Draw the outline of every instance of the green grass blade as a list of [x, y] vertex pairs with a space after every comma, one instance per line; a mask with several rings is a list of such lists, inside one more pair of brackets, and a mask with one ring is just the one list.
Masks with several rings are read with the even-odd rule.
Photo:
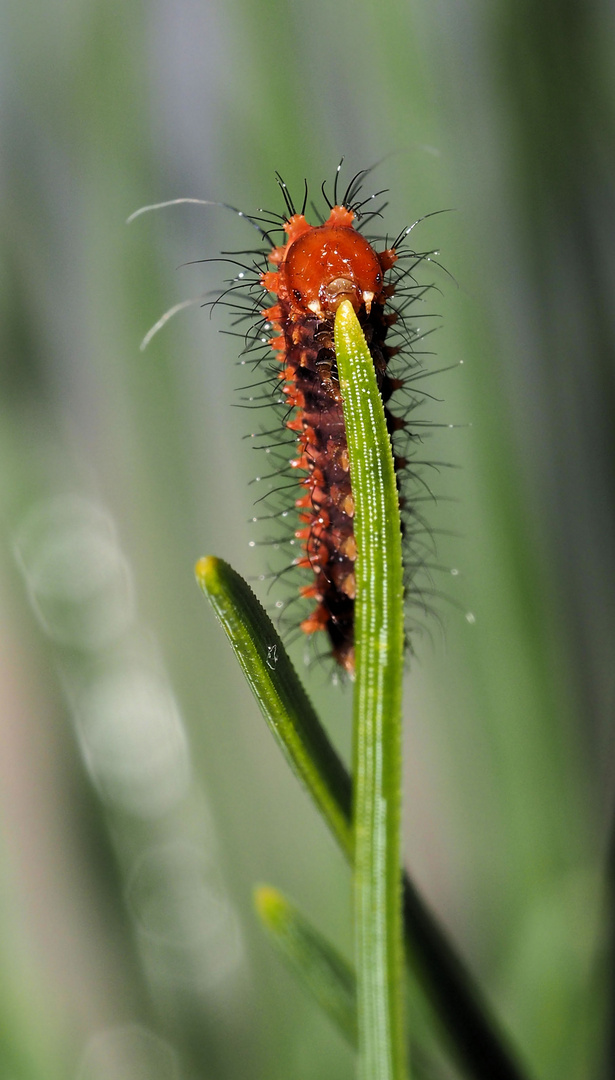
[[296, 973], [303, 984], [353, 1047], [357, 1045], [356, 981], [354, 972], [349, 964], [309, 922], [301, 912], [279, 891], [269, 886], [261, 886], [255, 889], [254, 897], [256, 909], [273, 943]]
[[197, 580], [209, 599], [232, 644], [234, 651], [268, 724], [292, 769], [309, 792], [348, 857], [352, 851], [352, 836], [350, 820], [351, 782], [347, 772], [330, 742], [297, 675], [279, 636], [264, 609], [242, 578], [225, 561], [212, 557], [200, 559], [195, 569]]
[[[270, 729], [290, 765], [309, 792], [349, 861], [353, 863], [354, 851], [351, 822], [351, 779], [328, 739], [296, 673], [276, 629], [247, 583], [225, 561], [209, 556], [199, 561], [196, 568], [197, 580], [210, 601], [227, 634], [232, 647], [261, 708]], [[404, 882], [404, 915], [406, 940], [413, 970], [445, 1028], [453, 1051], [467, 1073], [477, 1080], [524, 1080], [524, 1073], [517, 1064], [483, 997], [439, 924], [406, 875]], [[276, 661], [272, 669], [267, 663], [267, 645], [274, 646]]]
[[345, 300], [338, 308], [335, 323], [335, 347], [344, 412], [355, 511], [354, 530], [357, 547], [355, 623], [356, 683], [354, 702], [354, 791], [355, 867], [354, 881], [359, 1049], [359, 1075], [366, 1080], [403, 1080], [406, 1074], [405, 1010], [404, 1006], [401, 873], [400, 867], [402, 694], [404, 634], [402, 557], [399, 500], [390, 439], [375, 373], [374, 364], [352, 304]]
[[[272, 943], [309, 993], [356, 1051], [358, 1043], [356, 1004], [356, 975], [354, 969], [289, 900], [279, 890], [263, 884], [254, 890], [255, 907]], [[426, 1079], [433, 1076], [428, 1060], [422, 1055], [421, 1048], [414, 1045], [411, 1049], [414, 1075]]]

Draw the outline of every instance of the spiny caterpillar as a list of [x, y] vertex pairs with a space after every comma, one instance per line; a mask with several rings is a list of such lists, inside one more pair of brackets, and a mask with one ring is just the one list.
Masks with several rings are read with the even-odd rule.
[[[272, 537], [267, 543], [300, 547], [300, 554], [272, 578], [276, 580], [295, 568], [304, 574], [304, 583], [282, 607], [285, 611], [297, 598], [310, 602], [311, 611], [300, 622], [300, 629], [309, 636], [324, 630], [335, 662], [350, 675], [354, 670], [355, 541], [353, 520], [354, 508], [341, 394], [338, 379], [334, 339], [334, 317], [341, 300], [351, 300], [373, 360], [392, 444], [404, 523], [406, 595], [416, 597], [425, 611], [427, 591], [417, 583], [417, 572], [427, 568], [432, 534], [420, 515], [418, 504], [434, 497], [420, 470], [426, 463], [413, 456], [419, 427], [431, 426], [427, 421], [413, 421], [411, 431], [407, 419], [424, 397], [413, 383], [424, 375], [416, 346], [427, 334], [407, 322], [408, 310], [437, 286], [433, 283], [420, 284], [413, 274], [422, 263], [434, 261], [435, 251], [414, 252], [405, 243], [415, 224], [402, 230], [393, 241], [364, 234], [365, 226], [382, 215], [387, 203], [365, 212], [385, 191], [361, 199], [362, 184], [370, 169], [356, 173], [338, 202], [339, 164], [331, 203], [324, 182], [321, 189], [329, 213], [325, 218], [311, 202], [315, 225], [305, 217], [308, 195], [307, 180], [301, 208], [298, 212], [282, 178], [275, 174], [285, 202], [285, 214], [260, 211], [255, 216], [227, 207], [246, 219], [259, 233], [264, 247], [221, 254], [240, 269], [210, 306], [225, 305], [235, 311], [232, 332], [245, 342], [239, 363], [266, 371], [264, 379], [239, 389], [267, 388], [264, 394], [244, 398], [246, 408], [278, 408], [279, 426], [250, 435], [276, 462], [276, 470], [255, 481], [290, 479], [290, 484], [277, 484], [257, 501], [281, 499], [271, 513], [251, 520], [286, 521], [294, 512], [288, 506], [287, 490], [301, 490], [293, 500], [298, 524], [290, 535]], [[178, 310], [196, 301], [187, 301], [171, 309], [150, 331], [145, 342]], [[396, 392], [403, 400], [401, 415], [393, 413], [388, 405]], [[265, 441], [285, 430], [292, 436], [272, 443]], [[193, 198], [173, 200], [219, 206]], [[273, 237], [281, 232], [281, 244]]]
[[[262, 285], [278, 298], [276, 303], [262, 312], [274, 330], [270, 343], [282, 363], [282, 391], [293, 414], [285, 426], [297, 434], [297, 455], [290, 460], [290, 467], [305, 476], [298, 481], [304, 492], [296, 500], [301, 526], [294, 535], [302, 541], [303, 552], [296, 565], [313, 572], [313, 581], [300, 589], [301, 596], [314, 600], [316, 606], [300, 626], [307, 635], [324, 629], [331, 643], [333, 658], [348, 671], [354, 670], [354, 603], [356, 590], [354, 566], [357, 554], [353, 525], [354, 507], [341, 393], [338, 380], [334, 342], [334, 315], [342, 299], [351, 301], [367, 339], [385, 403], [397, 385], [385, 372], [393, 350], [384, 342], [394, 314], [385, 315], [384, 307], [395, 286], [384, 286], [385, 273], [398, 261], [393, 248], [378, 253], [354, 227], [355, 213], [343, 205], [334, 205], [323, 225], [310, 226], [303, 214], [292, 213], [283, 226], [288, 238], [285, 244], [272, 250], [268, 260], [279, 269], [261, 274]], [[398, 423], [386, 409], [389, 430], [394, 431]]]
[[[354, 621], [356, 544], [353, 525], [354, 509], [343, 410], [334, 345], [334, 317], [341, 300], [351, 300], [372, 355], [390, 437], [402, 432], [414, 439], [407, 427], [407, 415], [419, 402], [419, 395], [410, 393], [403, 416], [394, 415], [388, 405], [394, 392], [404, 390], [416, 375], [417, 359], [412, 345], [423, 336], [403, 321], [407, 308], [435, 286], [418, 284], [412, 275], [417, 266], [435, 253], [408, 251], [402, 244], [411, 229], [404, 229], [391, 244], [368, 237], [358, 231], [385, 208], [362, 215], [362, 207], [384, 192], [360, 200], [361, 183], [368, 170], [355, 175], [338, 204], [337, 171], [332, 205], [321, 187], [330, 212], [324, 221], [318, 212], [315, 226], [306, 220], [307, 183], [302, 207], [298, 213], [283, 181], [278, 177], [288, 212], [278, 220], [251, 218], [253, 224], [271, 226], [261, 234], [268, 240], [273, 229], [283, 229], [285, 241], [262, 253], [274, 269], [264, 269], [256, 261], [250, 269], [258, 275], [250, 284], [248, 296], [262, 318], [248, 335], [245, 352], [256, 352], [255, 365], [265, 362], [272, 349], [276, 360], [274, 378], [282, 382], [284, 408], [283, 425], [296, 436], [296, 451], [289, 460], [281, 460], [278, 476], [291, 470], [302, 493], [293, 501], [300, 521], [289, 542], [299, 541], [302, 551], [290, 564], [311, 574], [311, 581], [299, 587], [299, 596], [312, 602], [312, 609], [299, 626], [308, 636], [322, 630], [327, 634], [333, 659], [350, 674], [354, 669]], [[402, 499], [400, 475], [412, 463], [398, 452], [394, 456], [408, 541], [422, 524], [414, 504]], [[260, 286], [275, 297], [275, 303], [261, 309], [259, 297], [255, 305], [252, 290]], [[390, 361], [399, 355], [403, 372], [390, 370]], [[419, 479], [415, 468], [409, 475]]]

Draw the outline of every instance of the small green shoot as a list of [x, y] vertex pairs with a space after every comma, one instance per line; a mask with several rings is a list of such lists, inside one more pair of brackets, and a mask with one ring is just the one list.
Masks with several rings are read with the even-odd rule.
[[296, 973], [302, 983], [352, 1046], [357, 1047], [356, 976], [350, 965], [310, 923], [305, 917], [283, 894], [273, 887], [264, 885], [255, 889], [254, 898], [256, 910], [273, 943]]

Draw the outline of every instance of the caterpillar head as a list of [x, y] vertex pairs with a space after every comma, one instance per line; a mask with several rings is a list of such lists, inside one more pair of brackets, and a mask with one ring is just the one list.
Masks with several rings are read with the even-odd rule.
[[357, 313], [363, 306], [369, 315], [372, 304], [380, 299], [383, 288], [384, 273], [395, 261], [395, 252], [376, 253], [371, 245], [353, 226], [354, 213], [344, 207], [335, 206], [325, 224], [311, 227], [302, 215], [295, 215], [284, 225], [289, 239], [285, 247], [274, 249], [270, 258], [279, 265], [279, 272], [264, 274], [266, 288], [273, 286], [279, 297], [286, 300], [297, 314], [313, 314], [326, 318], [333, 315], [343, 300], [350, 300]]

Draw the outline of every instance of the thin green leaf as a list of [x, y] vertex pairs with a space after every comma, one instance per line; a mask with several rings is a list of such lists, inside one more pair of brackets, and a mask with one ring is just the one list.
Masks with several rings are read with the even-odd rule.
[[[279, 890], [263, 884], [255, 889], [254, 896], [256, 910], [273, 944], [313, 998], [356, 1051], [358, 1044], [356, 1005], [356, 975], [354, 969], [289, 900]], [[425, 1078], [434, 1076], [420, 1047], [412, 1046], [411, 1051], [415, 1076]]]
[[366, 1080], [402, 1080], [406, 1075], [406, 1044], [404, 1025], [401, 871], [400, 867], [402, 687], [404, 635], [403, 612], [403, 576], [399, 500], [390, 439], [372, 358], [351, 302], [342, 301], [335, 318], [335, 348], [342, 395], [355, 510], [354, 531], [357, 546], [355, 622], [356, 682], [354, 701], [354, 795], [355, 863], [354, 884], [359, 1046], [359, 1075]]
[[269, 886], [260, 886], [255, 891], [254, 896], [256, 909], [272, 941], [296, 973], [303, 984], [353, 1047], [357, 1045], [356, 979], [351, 966], [309, 922], [297, 908], [279, 891]]
[[292, 769], [307, 789], [348, 857], [352, 855], [352, 834], [350, 820], [351, 782], [347, 772], [331, 744], [295, 671], [279, 636], [264, 609], [240, 576], [225, 561], [205, 556], [197, 564], [195, 569], [197, 580], [209, 599], [228, 636], [249, 684], [274, 735]]
[[[351, 822], [351, 780], [322, 727], [273, 624], [248, 585], [225, 561], [209, 556], [196, 565], [197, 580], [215, 609], [272, 733], [290, 765], [309, 792], [351, 864], [354, 859]], [[524, 1080], [525, 1075], [516, 1062], [484, 998], [446, 934], [406, 874], [404, 881], [404, 914], [406, 941], [411, 965], [449, 1037], [454, 1053], [469, 1075], [479, 1080]]]

